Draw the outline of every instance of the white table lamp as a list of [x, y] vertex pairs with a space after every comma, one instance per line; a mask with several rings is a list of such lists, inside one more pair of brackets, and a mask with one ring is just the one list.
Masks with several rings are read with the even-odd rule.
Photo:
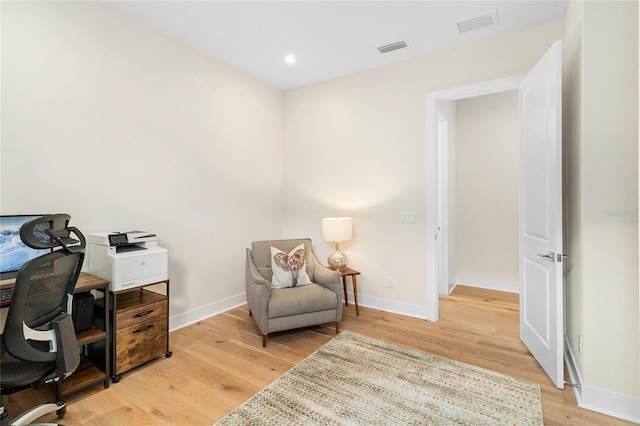
[[352, 219], [348, 217], [334, 217], [332, 218], [322, 218], [322, 236], [325, 241], [332, 241], [336, 243], [336, 251], [328, 259], [328, 264], [331, 269], [342, 271], [346, 268], [347, 257], [339, 250], [339, 242], [350, 240], [352, 237]]

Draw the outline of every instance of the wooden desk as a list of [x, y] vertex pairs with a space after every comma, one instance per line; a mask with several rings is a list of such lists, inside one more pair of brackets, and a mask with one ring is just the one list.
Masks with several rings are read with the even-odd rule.
[[[77, 334], [76, 339], [82, 352], [81, 363], [73, 374], [58, 383], [58, 394], [64, 397], [102, 382], [105, 389], [109, 387], [110, 378], [110, 354], [108, 350], [110, 335], [108, 319], [106, 314], [101, 322], [96, 317], [91, 329]], [[86, 291], [95, 290], [105, 298], [108, 293], [109, 281], [87, 273], [81, 272], [74, 290], [74, 294]], [[93, 345], [100, 348], [104, 347], [99, 356], [88, 356]]]
[[343, 285], [345, 300], [345, 306], [348, 306], [348, 301], [347, 288], [346, 277], [351, 276], [353, 289], [356, 314], [359, 317], [359, 311], [357, 291], [357, 275], [362, 274], [358, 271], [348, 267], [346, 267], [341, 273]]
[[[108, 285], [110, 282], [103, 279], [93, 275], [83, 272], [81, 272], [78, 278], [78, 280], [74, 289], [74, 293], [77, 293], [97, 289], [101, 289]], [[0, 281], [0, 288], [13, 288], [15, 285], [15, 278], [11, 278], [4, 280]], [[10, 299], [2, 301], [1, 307], [10, 306], [11, 300]]]

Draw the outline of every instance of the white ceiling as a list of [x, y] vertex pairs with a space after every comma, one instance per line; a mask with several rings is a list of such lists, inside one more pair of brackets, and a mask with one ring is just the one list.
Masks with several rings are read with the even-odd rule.
[[[568, 0], [520, 1], [279, 1], [122, 1], [102, 0], [110, 7], [277, 88], [287, 90], [413, 58], [529, 27], [563, 19], [568, 5]], [[458, 33], [456, 23], [495, 11], [498, 15], [498, 24], [462, 34]], [[382, 55], [376, 47], [405, 39], [410, 47]], [[293, 64], [287, 64], [284, 59], [287, 54], [294, 54], [298, 60]]]

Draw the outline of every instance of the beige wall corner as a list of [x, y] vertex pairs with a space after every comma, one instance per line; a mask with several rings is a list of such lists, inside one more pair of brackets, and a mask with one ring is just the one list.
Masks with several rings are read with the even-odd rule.
[[566, 170], [565, 181], [567, 229], [567, 246], [571, 258], [567, 264], [567, 334], [584, 379], [583, 399], [604, 390], [626, 395], [636, 404], [640, 395], [640, 339], [638, 295], [638, 48], [638, 2], [571, 2], [565, 21], [565, 108]]

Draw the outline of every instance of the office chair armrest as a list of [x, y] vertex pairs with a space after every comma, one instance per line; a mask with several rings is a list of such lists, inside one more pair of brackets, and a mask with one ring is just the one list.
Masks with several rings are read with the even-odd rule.
[[75, 330], [73, 324], [72, 317], [66, 313], [60, 315], [52, 321], [52, 327], [55, 332], [57, 349], [59, 355], [57, 359], [58, 372], [64, 371], [65, 378], [74, 372], [80, 362], [80, 358]]
[[[22, 360], [33, 362], [47, 362], [54, 361], [57, 356], [57, 345], [55, 331], [49, 328], [45, 329], [33, 329], [29, 327], [23, 321], [22, 326], [22, 338], [13, 342], [10, 351], [8, 347], [7, 350], [11, 355]], [[46, 349], [44, 344], [47, 344]]]
[[57, 344], [55, 332], [53, 329], [47, 329], [43, 330], [37, 329], [33, 329], [29, 327], [23, 322], [23, 331], [24, 339], [39, 342], [45, 342], [49, 343], [49, 348], [48, 352], [54, 353], [57, 352]]
[[[43, 362], [57, 360], [58, 371], [64, 370], [65, 377], [75, 371], [80, 361], [74, 326], [71, 316], [65, 313], [61, 313], [51, 321], [51, 328], [42, 330], [30, 328], [23, 323], [23, 331], [26, 344], [21, 347], [19, 353], [13, 355], [23, 359], [34, 362]], [[48, 343], [49, 347], [48, 351], [37, 349], [26, 343], [27, 340], [38, 342]]]

